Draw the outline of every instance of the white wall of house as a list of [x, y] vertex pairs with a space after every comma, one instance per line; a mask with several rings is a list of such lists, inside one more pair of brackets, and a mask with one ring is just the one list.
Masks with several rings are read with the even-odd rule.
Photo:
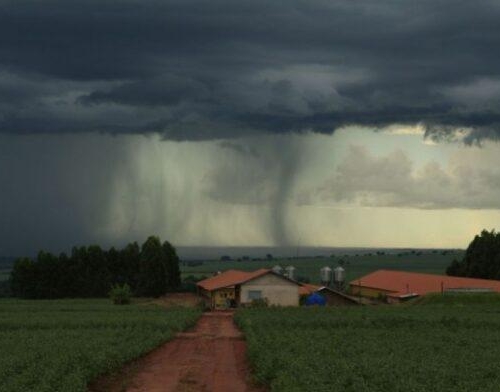
[[270, 273], [254, 279], [241, 285], [241, 289], [240, 302], [243, 304], [249, 304], [253, 299], [262, 298], [267, 298], [269, 305], [290, 306], [299, 306], [299, 285], [295, 283]]

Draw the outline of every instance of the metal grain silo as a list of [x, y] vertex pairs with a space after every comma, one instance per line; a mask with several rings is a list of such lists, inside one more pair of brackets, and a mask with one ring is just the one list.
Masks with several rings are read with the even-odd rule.
[[275, 265], [272, 269], [272, 271], [278, 274], [283, 274], [283, 268], [279, 265]]
[[345, 270], [343, 267], [339, 266], [334, 269], [334, 281], [337, 283], [343, 283], [345, 280]]
[[332, 276], [332, 270], [330, 267], [326, 266], [320, 269], [320, 278], [322, 285], [327, 286], [328, 286], [331, 284]]
[[285, 269], [285, 276], [286, 276], [290, 279], [295, 279], [295, 269], [297, 269], [293, 266], [287, 266]]

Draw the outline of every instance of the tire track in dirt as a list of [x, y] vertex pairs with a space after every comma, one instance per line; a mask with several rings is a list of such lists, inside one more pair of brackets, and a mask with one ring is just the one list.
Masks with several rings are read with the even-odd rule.
[[[94, 392], [101, 391], [155, 392], [248, 392], [262, 392], [264, 389], [253, 386], [250, 381], [250, 373], [245, 354], [246, 348], [242, 333], [237, 329], [231, 312], [212, 312], [204, 313], [193, 330], [177, 334], [176, 338], [160, 347], [136, 362], [111, 380], [102, 379], [97, 381], [90, 390]], [[128, 380], [125, 388], [123, 384], [124, 379]]]

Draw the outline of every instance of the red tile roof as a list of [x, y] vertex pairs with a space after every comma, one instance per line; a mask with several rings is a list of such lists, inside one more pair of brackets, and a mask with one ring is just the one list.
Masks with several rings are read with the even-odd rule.
[[420, 295], [450, 289], [463, 289], [467, 288], [478, 289], [489, 289], [500, 293], [500, 281], [482, 279], [457, 277], [400, 271], [386, 270], [379, 270], [350, 282], [351, 285], [383, 290], [390, 292], [389, 296], [403, 296], [411, 293]]
[[314, 284], [301, 283], [299, 289], [299, 295], [308, 295], [316, 291], [321, 288], [321, 286], [313, 285]]
[[247, 281], [260, 276], [266, 274], [272, 270], [266, 269], [260, 269], [255, 271], [228, 270], [221, 273], [212, 277], [208, 278], [198, 282], [196, 285], [206, 290], [211, 291], [222, 288], [229, 287], [246, 282]]

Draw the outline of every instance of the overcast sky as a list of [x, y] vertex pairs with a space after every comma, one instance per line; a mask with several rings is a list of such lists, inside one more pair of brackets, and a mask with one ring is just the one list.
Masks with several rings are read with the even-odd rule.
[[496, 1], [263, 1], [134, 0], [114, 1], [11, 0], [0, 4], [0, 254], [30, 254], [39, 249], [66, 250], [72, 245], [94, 242], [109, 246], [157, 234], [179, 245], [292, 245], [465, 247], [479, 230], [499, 228], [500, 208], [500, 3]]

